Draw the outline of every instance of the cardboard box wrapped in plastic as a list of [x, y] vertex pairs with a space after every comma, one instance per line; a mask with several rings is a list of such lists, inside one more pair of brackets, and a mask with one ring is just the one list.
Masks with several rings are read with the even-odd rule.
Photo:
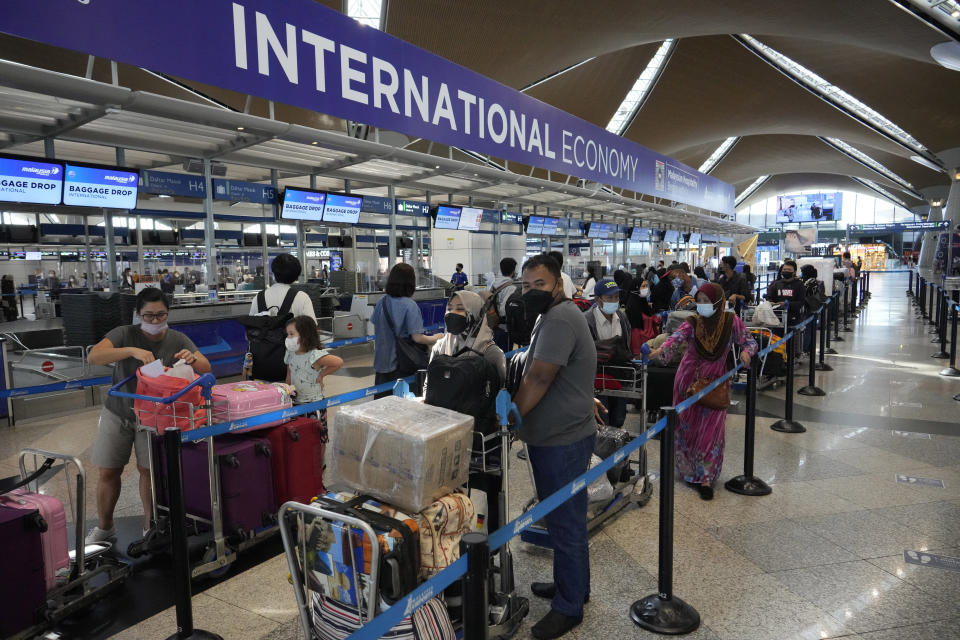
[[409, 512], [420, 512], [438, 498], [463, 485], [468, 479], [474, 417], [443, 408], [429, 405], [410, 399], [388, 396], [371, 402], [341, 407], [335, 417], [330, 433], [324, 483], [329, 487], [352, 490], [372, 496]]

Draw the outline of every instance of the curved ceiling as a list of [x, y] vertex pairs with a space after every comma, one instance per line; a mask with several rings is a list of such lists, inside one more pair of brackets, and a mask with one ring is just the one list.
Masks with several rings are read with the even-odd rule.
[[[873, 197], [880, 197], [879, 194], [849, 177], [835, 174], [811, 173], [793, 173], [795, 174], [776, 175], [769, 177], [760, 187], [741, 203], [740, 209], [745, 208], [774, 196], [812, 190], [833, 191], [849, 191]], [[750, 185], [749, 181], [735, 185], [738, 192]]]

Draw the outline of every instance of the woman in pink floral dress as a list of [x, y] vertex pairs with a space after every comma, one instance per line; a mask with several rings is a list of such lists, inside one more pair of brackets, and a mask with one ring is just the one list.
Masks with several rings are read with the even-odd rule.
[[[658, 349], [651, 353], [651, 357], [669, 361], [677, 351], [687, 345], [675, 379], [673, 397], [674, 405], [678, 404], [688, 397], [687, 389], [698, 378], [717, 379], [729, 370], [729, 356], [732, 345], [737, 342], [741, 349], [741, 359], [746, 365], [757, 351], [757, 346], [743, 322], [732, 312], [723, 311], [725, 297], [721, 286], [711, 283], [701, 287], [696, 295], [697, 315], [690, 318]], [[676, 435], [676, 472], [689, 484], [697, 488], [704, 501], [713, 498], [713, 486], [721, 471], [724, 451], [726, 410], [715, 410], [696, 403], [678, 416]]]

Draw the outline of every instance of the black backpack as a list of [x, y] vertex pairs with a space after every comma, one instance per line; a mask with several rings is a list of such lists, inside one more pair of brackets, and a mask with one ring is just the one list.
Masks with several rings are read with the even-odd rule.
[[521, 295], [521, 287], [510, 280], [499, 287], [491, 289], [488, 300], [489, 304], [489, 310], [487, 311], [488, 323], [490, 327], [496, 327], [507, 323], [507, 318], [500, 314], [500, 297], [506, 288], [512, 286], [516, 287], [507, 299], [507, 303], [511, 300], [519, 300]]
[[[246, 316], [237, 319], [246, 328], [246, 336], [253, 359], [252, 377], [256, 379], [271, 382], [280, 382], [286, 379], [287, 368], [284, 362], [286, 331], [286, 326], [293, 317], [290, 308], [298, 292], [291, 288], [286, 294], [276, 316]], [[257, 307], [260, 312], [269, 310], [266, 305], [265, 292], [261, 291], [257, 298]]]
[[476, 418], [478, 426], [489, 423], [489, 418], [495, 416], [495, 397], [504, 384], [497, 367], [480, 354], [466, 348], [454, 355], [435, 355], [427, 367], [427, 377], [428, 381], [425, 403], [450, 409]]
[[525, 304], [521, 296], [511, 296], [508, 300], [505, 306], [507, 331], [511, 342], [521, 346], [525, 346], [530, 344], [532, 331], [536, 318], [530, 319], [527, 315]]

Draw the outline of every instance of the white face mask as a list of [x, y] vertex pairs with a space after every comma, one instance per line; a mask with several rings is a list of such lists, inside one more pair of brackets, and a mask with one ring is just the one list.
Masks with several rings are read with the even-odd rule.
[[649, 298], [650, 292], [649, 288], [641, 288], [639, 292], [640, 296], [644, 298]]
[[708, 318], [715, 314], [714, 304], [710, 303], [697, 303], [697, 312], [701, 317]]
[[142, 331], [150, 335], [161, 335], [168, 327], [168, 323], [165, 321], [161, 323], [146, 323], [141, 321], [140, 327]]
[[587, 272], [583, 272], [582, 277], [585, 278], [589, 278], [589, 275], [591, 275]]
[[300, 344], [299, 343], [299, 338], [295, 337], [289, 337], [285, 339], [285, 346], [287, 350], [296, 352], [299, 348]]

